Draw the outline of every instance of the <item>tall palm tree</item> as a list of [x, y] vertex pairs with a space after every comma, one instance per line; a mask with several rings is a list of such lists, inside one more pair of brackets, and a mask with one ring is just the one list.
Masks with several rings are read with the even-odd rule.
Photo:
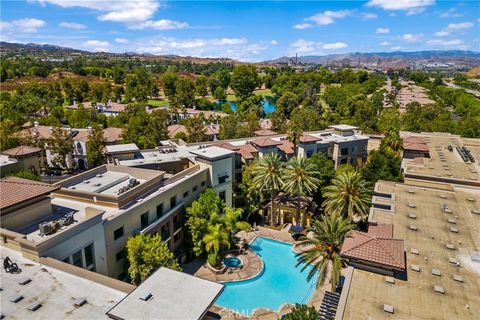
[[253, 183], [254, 187], [260, 190], [268, 190], [271, 196], [270, 211], [271, 219], [273, 223], [273, 202], [276, 195], [278, 191], [282, 185], [282, 174], [283, 164], [278, 154], [274, 153], [272, 154], [267, 154], [257, 160], [252, 170], [253, 178]]
[[398, 132], [390, 131], [392, 132], [388, 132], [382, 140], [381, 143], [381, 147], [392, 151], [396, 153], [400, 152], [403, 146], [403, 140], [400, 136]]
[[307, 157], [299, 157], [297, 156], [290, 159], [284, 170], [283, 182], [284, 181], [283, 187], [286, 192], [297, 196], [297, 212], [296, 221], [299, 222], [301, 208], [300, 207], [301, 201], [301, 196], [313, 193], [319, 185], [321, 181], [316, 177], [320, 174], [316, 169], [315, 165], [309, 161]]
[[363, 220], [366, 218], [371, 202], [371, 193], [367, 183], [357, 171], [346, 171], [341, 173], [335, 178], [332, 181], [330, 186], [326, 187], [323, 195], [325, 199], [323, 205], [328, 213], [332, 213], [337, 214], [357, 220]]
[[222, 248], [227, 247], [225, 248], [230, 248], [229, 235], [222, 224], [217, 224], [213, 225], [208, 225], [208, 233], [204, 236], [203, 241], [204, 242], [206, 251], [214, 253], [216, 255], [220, 252]]
[[330, 272], [330, 280], [332, 291], [334, 290], [339, 282], [342, 267], [345, 265], [340, 255], [341, 248], [346, 235], [353, 227], [348, 220], [339, 215], [333, 214], [323, 216], [322, 220], [314, 220], [311, 226], [307, 230], [310, 235], [309, 237], [302, 237], [298, 245], [301, 252], [296, 255], [297, 261], [296, 267], [303, 265], [301, 273], [311, 266], [307, 279], [309, 281], [319, 272], [317, 283], [317, 288], [323, 285], [325, 281], [328, 272]]
[[297, 155], [297, 146], [299, 142], [302, 132], [301, 128], [300, 128], [296, 126], [291, 126], [287, 131], [287, 138], [293, 145], [294, 153], [296, 157]]

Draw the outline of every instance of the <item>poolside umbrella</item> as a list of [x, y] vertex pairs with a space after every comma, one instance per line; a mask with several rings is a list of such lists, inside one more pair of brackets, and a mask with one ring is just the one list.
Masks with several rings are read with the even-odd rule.
[[290, 231], [294, 232], [295, 233], [299, 233], [303, 231], [304, 230], [303, 226], [299, 225], [292, 225], [290, 229]]

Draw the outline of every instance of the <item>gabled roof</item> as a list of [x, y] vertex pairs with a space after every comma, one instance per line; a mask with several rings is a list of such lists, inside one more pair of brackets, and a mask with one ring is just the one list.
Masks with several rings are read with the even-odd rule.
[[238, 146], [238, 150], [235, 151], [242, 156], [245, 160], [250, 160], [254, 159], [254, 157], [253, 153], [257, 153], [258, 151], [253, 145], [249, 144], [244, 144], [246, 145], [242, 145]]
[[385, 238], [378, 238], [363, 232], [355, 231], [351, 231], [344, 241], [341, 251], [341, 257], [350, 258], [367, 262], [379, 264], [391, 268], [403, 270], [405, 269], [404, 247], [404, 241], [399, 239]]
[[429, 152], [429, 149], [427, 144], [419, 143], [414, 143], [404, 142], [403, 144], [403, 148], [404, 150], [408, 150], [424, 152]]
[[257, 146], [260, 147], [268, 147], [280, 145], [282, 144], [282, 142], [273, 140], [269, 138], [261, 138], [251, 141], [252, 144]]
[[213, 125], [208, 125], [204, 126], [205, 128], [205, 134], [208, 135], [216, 135], [220, 133], [220, 125], [216, 124], [211, 124]]
[[168, 134], [170, 138], [174, 138], [176, 134], [182, 132], [187, 133], [186, 127], [182, 125], [174, 124], [176, 125], [172, 125], [168, 126], [167, 131], [168, 129]]
[[270, 136], [275, 135], [278, 133], [276, 132], [271, 130], [265, 129], [260, 129], [262, 130], [258, 130], [254, 132], [255, 136]]
[[213, 145], [221, 148], [223, 148], [234, 151], [239, 150], [239, 147], [237, 146], [232, 145], [231, 143], [225, 142], [220, 142], [222, 143], [215, 144]]
[[406, 143], [419, 143], [426, 144], [427, 142], [425, 138], [413, 136], [409, 136], [404, 138], [403, 137], [403, 142]]
[[299, 139], [300, 142], [304, 143], [308, 143], [312, 142], [321, 141], [322, 139], [311, 135], [305, 134], [303, 134]]
[[368, 229], [368, 235], [379, 238], [393, 238], [393, 224], [378, 224], [376, 225], [370, 225]]
[[14, 148], [3, 151], [2, 154], [7, 155], [14, 158], [19, 157], [35, 154], [41, 151], [41, 149], [35, 147], [25, 146], [19, 146]]
[[4, 209], [38, 197], [47, 195], [52, 192], [61, 188], [58, 186], [40, 182], [16, 177], [8, 177], [0, 180], [0, 209]]

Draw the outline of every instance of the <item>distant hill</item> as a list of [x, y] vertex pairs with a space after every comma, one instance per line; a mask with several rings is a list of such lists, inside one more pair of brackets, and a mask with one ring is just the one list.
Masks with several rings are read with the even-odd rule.
[[479, 77], [480, 75], [480, 65], [479, 67], [475, 67], [470, 70], [466, 73], [467, 77], [474, 78]]
[[65, 47], [46, 44], [38, 44], [32, 43], [24, 44], [16, 43], [0, 42], [1, 52], [1, 56], [29, 55], [46, 58], [65, 58], [70, 57], [73, 55], [82, 56], [109, 57], [123, 57], [138, 58], [146, 60], [157, 60], [182, 61], [187, 61], [200, 64], [204, 63], [215, 62], [229, 63], [236, 64], [241, 62], [232, 59], [224, 58], [204, 58], [184, 56], [166, 55], [141, 54], [132, 52], [119, 53], [99, 52], [92, 52]]
[[307, 56], [301, 56], [297, 58], [293, 57], [282, 57], [274, 60], [264, 61], [265, 64], [312, 64], [335, 65], [363, 66], [367, 65], [372, 66], [377, 66], [380, 68], [389, 68], [406, 67], [418, 64], [446, 64], [451, 63], [467, 67], [471, 67], [480, 65], [480, 52], [456, 50], [449, 51], [440, 51], [388, 52], [358, 53], [360, 52], [341, 54], [334, 54], [322, 56], [311, 55]]

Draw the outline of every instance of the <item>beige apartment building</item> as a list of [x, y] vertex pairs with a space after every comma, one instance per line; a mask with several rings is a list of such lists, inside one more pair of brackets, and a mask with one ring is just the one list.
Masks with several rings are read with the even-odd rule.
[[[1, 234], [4, 242], [10, 246], [18, 248], [34, 260], [40, 257], [50, 257], [115, 278], [122, 279], [126, 278], [125, 270], [126, 254], [125, 248], [128, 237], [140, 233], [159, 233], [173, 251], [179, 252], [184, 238], [183, 222], [185, 209], [207, 187], [214, 187], [229, 206], [232, 202], [232, 182], [234, 162], [234, 152], [216, 147], [208, 147], [199, 149], [182, 157], [165, 157], [156, 164], [155, 170], [117, 165], [104, 165], [62, 181], [53, 186], [40, 183], [31, 184], [28, 180], [19, 181], [14, 187], [8, 180], [2, 180], [2, 225]], [[14, 204], [9, 211], [3, 210], [4, 202], [8, 198]], [[28, 190], [33, 188], [38, 191], [30, 194], [37, 196], [27, 198]], [[18, 197], [20, 188], [26, 197]]]

